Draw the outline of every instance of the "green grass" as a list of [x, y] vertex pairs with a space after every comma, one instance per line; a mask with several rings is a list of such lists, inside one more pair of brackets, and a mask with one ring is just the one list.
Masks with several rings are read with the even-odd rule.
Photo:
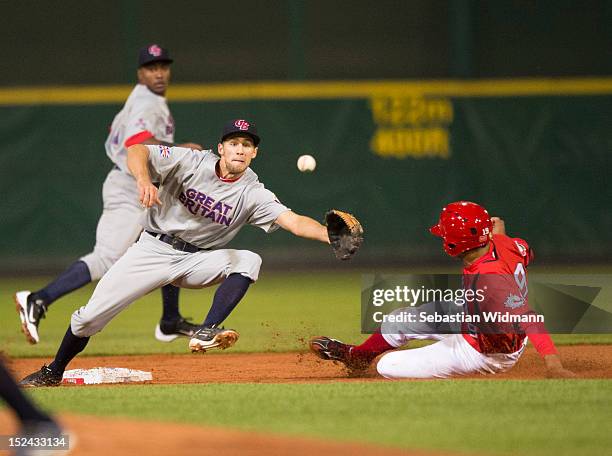
[[499, 381], [463, 380], [459, 381], [436, 381], [310, 384], [221, 384], [166, 386], [134, 386], [116, 387], [39, 389], [31, 392], [38, 402], [55, 411], [129, 417], [140, 419], [196, 423], [294, 435], [305, 435], [327, 439], [366, 442], [397, 447], [483, 454], [560, 455], [596, 455], [610, 454], [612, 435], [609, 431], [609, 424], [612, 420], [612, 383], [605, 380], [551, 381]]
[[[349, 342], [359, 342], [365, 337], [360, 334], [360, 303], [361, 275], [357, 272], [339, 272], [329, 271], [322, 273], [264, 273], [225, 323], [241, 332], [241, 339], [231, 351], [242, 352], [301, 350], [305, 348], [304, 340], [314, 335], [330, 335]], [[15, 357], [53, 356], [68, 325], [71, 313], [80, 306], [86, 304], [93, 290], [91, 285], [67, 295], [54, 303], [40, 327], [41, 344], [30, 346], [19, 331], [18, 319], [11, 297], [16, 290], [25, 289], [35, 290], [45, 285], [49, 278], [7, 278], [0, 280], [0, 338], [2, 350]], [[176, 341], [170, 344], [159, 343], [153, 337], [153, 329], [161, 314], [161, 297], [157, 290], [141, 299], [123, 312], [89, 343], [84, 355], [168, 353], [183, 353], [187, 351], [185, 341]], [[214, 289], [181, 290], [181, 310], [183, 315], [193, 317], [195, 321], [201, 321], [210, 307]], [[584, 343], [612, 343], [612, 334], [594, 335], [555, 335], [556, 342], [567, 344]]]
[[[241, 334], [241, 339], [233, 350], [238, 352], [299, 350], [304, 348], [303, 338], [322, 333], [329, 333], [341, 337], [359, 340], [359, 306], [361, 278], [359, 274], [276, 274], [268, 276], [264, 273], [258, 282], [252, 286], [247, 295], [225, 323], [226, 326], [236, 328]], [[93, 286], [88, 286], [69, 294], [54, 303], [40, 327], [41, 343], [36, 346], [29, 346], [18, 330], [18, 318], [12, 303], [12, 294], [18, 289], [37, 289], [46, 283], [46, 278], [31, 280], [26, 279], [4, 280], [0, 281], [0, 301], [8, 305], [0, 307], [0, 319], [3, 323], [0, 329], [0, 338], [6, 351], [11, 355], [20, 357], [47, 356], [53, 354], [68, 325], [71, 313], [80, 306], [86, 304], [93, 290]], [[106, 354], [183, 353], [187, 350], [184, 340], [168, 344], [159, 343], [153, 337], [153, 330], [161, 314], [161, 297], [159, 291], [154, 291], [133, 304], [108, 325], [104, 330], [93, 338], [86, 351], [87, 355]], [[181, 290], [180, 306], [183, 315], [193, 317], [195, 321], [202, 321], [210, 306], [215, 289]]]
[[[314, 384], [263, 384], [149, 385], [113, 387], [40, 389], [30, 392], [36, 400], [53, 411], [194, 423], [349, 441], [360, 441], [399, 447], [474, 454], [531, 455], [609, 454], [612, 446], [609, 424], [612, 420], [612, 382], [605, 380], [492, 381], [462, 380], [458, 381], [373, 382]], [[363, 340], [359, 327], [361, 277], [359, 273], [319, 273], [264, 273], [228, 320], [227, 325], [241, 331], [241, 339], [231, 351], [244, 352], [304, 350], [304, 338], [325, 333], [352, 342]], [[46, 284], [47, 278], [0, 280], [0, 338], [3, 350], [14, 356], [49, 356], [54, 354], [74, 310], [87, 302], [93, 287], [86, 287], [63, 298], [54, 305], [41, 325], [42, 342], [36, 346], [28, 345], [18, 330], [18, 319], [12, 303], [12, 294], [18, 289], [36, 289]], [[135, 303], [92, 340], [84, 355], [109, 354], [181, 353], [187, 352], [186, 341], [164, 344], [154, 341], [153, 330], [161, 311], [159, 292], [154, 292]], [[182, 290], [181, 307], [183, 314], [200, 321], [208, 311], [214, 290]], [[612, 343], [612, 335], [559, 335], [554, 337], [558, 343]]]

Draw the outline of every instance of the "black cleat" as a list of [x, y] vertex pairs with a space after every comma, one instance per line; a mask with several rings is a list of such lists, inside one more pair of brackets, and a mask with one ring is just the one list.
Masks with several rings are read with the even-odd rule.
[[24, 387], [33, 387], [52, 386], [56, 386], [60, 384], [62, 380], [63, 374], [57, 374], [50, 369], [47, 365], [43, 365], [41, 369], [29, 375], [24, 378], [19, 382], [19, 386]]
[[309, 348], [316, 356], [324, 360], [338, 361], [344, 364], [351, 374], [357, 374], [368, 369], [373, 358], [362, 356], [356, 356], [353, 352], [353, 346], [331, 338], [322, 336], [313, 338], [309, 342]]
[[194, 334], [189, 343], [189, 347], [193, 353], [198, 352], [205, 352], [210, 349], [219, 348], [224, 350], [234, 345], [240, 336], [235, 330], [216, 327], [200, 327], [200, 329]]
[[38, 327], [41, 319], [46, 317], [45, 316], [47, 309], [46, 303], [41, 299], [33, 297], [35, 296], [29, 291], [26, 290], [17, 292], [14, 296], [17, 311], [21, 320], [22, 330], [28, 341], [32, 344], [37, 344], [39, 341]]
[[310, 340], [309, 345], [310, 350], [317, 356], [322, 359], [327, 360], [339, 361], [345, 363], [347, 360], [352, 347], [351, 345], [345, 344], [338, 340], [326, 337], [317, 337]]
[[179, 337], [192, 337], [201, 327], [200, 325], [196, 325], [189, 322], [183, 318], [170, 321], [161, 320], [155, 329], [155, 338], [162, 342], [170, 342]]

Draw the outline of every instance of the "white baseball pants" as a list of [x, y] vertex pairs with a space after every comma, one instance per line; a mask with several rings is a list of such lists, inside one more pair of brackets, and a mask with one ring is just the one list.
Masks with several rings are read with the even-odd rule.
[[[517, 362], [524, 350], [527, 343], [527, 337], [519, 351], [509, 354], [483, 354], [474, 349], [465, 339], [462, 334], [426, 334], [418, 332], [419, 327], [413, 327], [405, 323], [385, 323], [381, 327], [382, 335], [387, 342], [394, 347], [400, 347], [412, 340], [434, 340], [438, 342], [421, 348], [393, 351], [382, 356], [377, 364], [377, 371], [384, 377], [391, 379], [416, 378], [446, 378], [457, 376], [475, 374], [499, 373], [508, 370]], [[393, 312], [413, 312], [414, 308], [403, 308]]]

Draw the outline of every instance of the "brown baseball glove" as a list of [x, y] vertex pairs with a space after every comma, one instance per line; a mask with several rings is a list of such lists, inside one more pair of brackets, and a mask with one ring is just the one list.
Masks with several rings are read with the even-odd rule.
[[341, 260], [349, 260], [357, 251], [363, 242], [363, 229], [359, 221], [351, 214], [341, 211], [332, 209], [326, 213], [325, 218], [328, 234], [332, 248], [337, 258]]

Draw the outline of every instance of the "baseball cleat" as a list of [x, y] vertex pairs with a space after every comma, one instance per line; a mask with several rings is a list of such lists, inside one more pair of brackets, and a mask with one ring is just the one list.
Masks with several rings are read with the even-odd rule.
[[193, 337], [196, 332], [202, 327], [191, 323], [182, 318], [171, 321], [167, 321], [161, 320], [155, 329], [155, 337], [158, 341], [165, 342], [170, 342], [180, 337]]
[[353, 345], [345, 344], [338, 340], [323, 336], [312, 338], [309, 342], [309, 348], [316, 356], [324, 360], [338, 361], [342, 363], [348, 368], [350, 373], [357, 373], [366, 370], [369, 366], [372, 360], [367, 358], [353, 355]]
[[63, 374], [57, 374], [50, 369], [47, 365], [43, 365], [41, 369], [29, 375], [24, 378], [19, 382], [19, 386], [24, 387], [33, 387], [52, 386], [56, 386], [60, 384], [62, 380]]
[[210, 349], [219, 348], [224, 350], [234, 345], [240, 336], [235, 330], [215, 327], [202, 327], [194, 334], [189, 343], [189, 347], [193, 353], [198, 352], [205, 352]]
[[41, 319], [46, 317], [45, 316], [47, 308], [43, 300], [39, 299], [35, 299], [30, 291], [25, 290], [17, 292], [14, 296], [17, 311], [21, 320], [22, 330], [28, 341], [32, 344], [37, 344], [39, 341], [38, 327]]
[[351, 350], [352, 346], [345, 344], [338, 340], [326, 337], [317, 337], [311, 339], [309, 342], [309, 347], [312, 352], [321, 359], [345, 362]]

